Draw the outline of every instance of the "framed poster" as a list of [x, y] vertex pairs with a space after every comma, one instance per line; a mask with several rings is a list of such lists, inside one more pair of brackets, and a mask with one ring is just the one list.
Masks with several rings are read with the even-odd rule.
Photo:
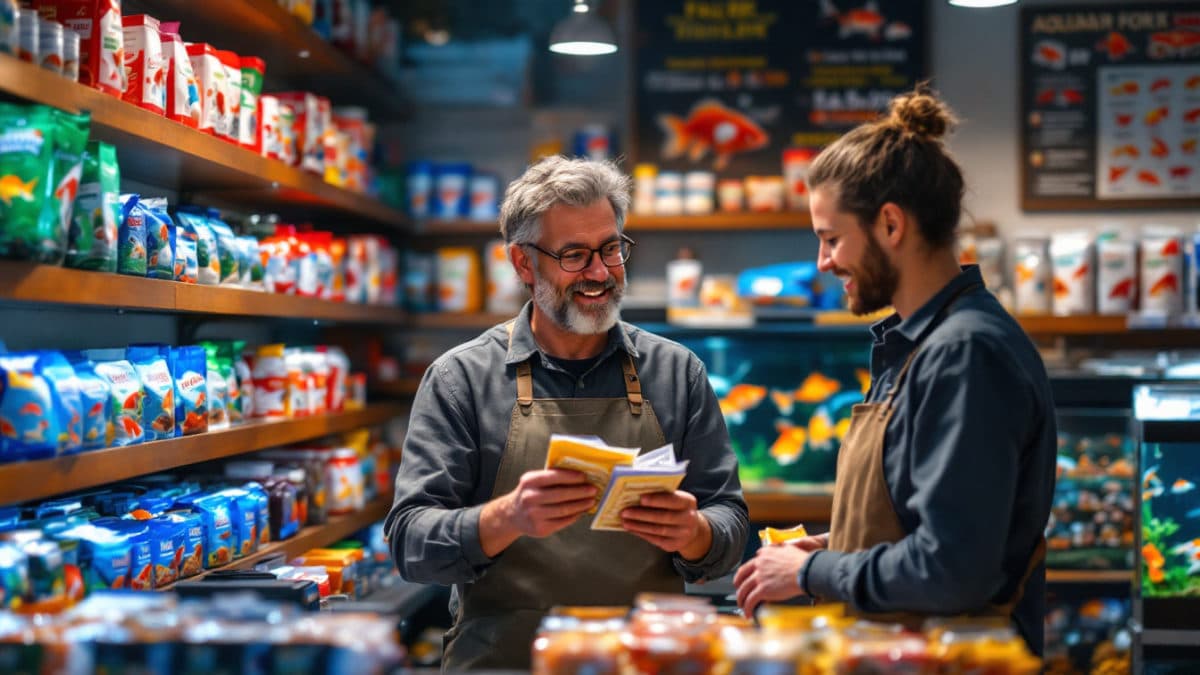
[[1195, 2], [1146, 2], [1114, 5], [1023, 8], [1021, 15], [1021, 124], [1022, 208], [1029, 210], [1200, 207], [1200, 27], [1200, 6]]
[[713, 171], [718, 178], [782, 174], [782, 152], [788, 148], [819, 149], [859, 123], [875, 119], [894, 96], [912, 88], [926, 73], [926, 26], [924, 2], [860, 0], [636, 0], [634, 14], [634, 119], [631, 149], [635, 162], [656, 164], [661, 171]]

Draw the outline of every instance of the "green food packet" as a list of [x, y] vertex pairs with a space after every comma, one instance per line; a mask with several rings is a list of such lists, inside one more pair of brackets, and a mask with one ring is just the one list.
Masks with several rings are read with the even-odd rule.
[[39, 228], [42, 232], [42, 255], [38, 260], [60, 264], [67, 250], [71, 217], [81, 181], [83, 157], [87, 144], [90, 127], [90, 113], [86, 112], [75, 114], [55, 109], [52, 113], [55, 125], [52, 165], [53, 188], [44, 204]]
[[121, 217], [121, 205], [119, 199], [120, 175], [115, 146], [92, 140], [84, 153], [82, 178], [72, 217], [68, 239], [66, 265], [73, 268], [115, 272], [117, 268], [117, 246], [118, 228]]
[[56, 126], [52, 109], [44, 106], [23, 106], [0, 102], [0, 257], [28, 260], [42, 260], [43, 240], [50, 237], [52, 245], [55, 231], [44, 232], [41, 228], [41, 216], [50, 193]]

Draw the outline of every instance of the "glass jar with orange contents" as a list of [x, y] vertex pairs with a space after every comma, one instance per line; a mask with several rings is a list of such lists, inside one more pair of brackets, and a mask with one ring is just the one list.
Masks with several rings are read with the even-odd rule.
[[929, 654], [926, 641], [923, 635], [906, 631], [899, 625], [860, 622], [845, 631], [841, 653], [836, 656], [834, 672], [840, 675], [864, 673], [877, 673], [889, 675], [934, 675], [938, 674], [937, 660]]
[[328, 515], [343, 515], [363, 509], [363, 478], [358, 455], [353, 448], [339, 448], [333, 451], [326, 465]]
[[628, 654], [633, 672], [646, 674], [673, 673], [712, 673], [720, 661], [721, 648], [715, 608], [697, 606], [663, 611], [637, 610], [622, 636], [622, 642]]
[[532, 646], [532, 675], [569, 675], [586, 672], [591, 675], [620, 675], [624, 670], [624, 659], [621, 634], [626, 622], [620, 619], [591, 619], [551, 614], [543, 619]]

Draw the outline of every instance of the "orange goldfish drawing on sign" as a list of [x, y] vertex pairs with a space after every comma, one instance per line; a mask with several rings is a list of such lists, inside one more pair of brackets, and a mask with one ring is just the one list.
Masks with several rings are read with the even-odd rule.
[[1114, 61], [1119, 60], [1130, 53], [1134, 50], [1132, 43], [1121, 33], [1113, 31], [1109, 33], [1106, 38], [1096, 43], [1095, 47], [1096, 51], [1107, 53], [1109, 59]]
[[686, 153], [692, 161], [698, 161], [711, 149], [715, 155], [714, 169], [721, 170], [726, 167], [732, 155], [765, 147], [770, 140], [768, 135], [755, 121], [714, 99], [706, 99], [695, 104], [686, 119], [672, 114], [660, 115], [658, 121], [666, 136], [662, 154], [667, 159], [674, 159]]

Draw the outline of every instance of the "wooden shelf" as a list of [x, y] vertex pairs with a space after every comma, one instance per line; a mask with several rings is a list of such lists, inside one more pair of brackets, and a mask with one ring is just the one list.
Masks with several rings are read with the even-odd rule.
[[[776, 213], [722, 213], [705, 215], [655, 216], [628, 215], [626, 230], [633, 232], [660, 231], [715, 231], [776, 230], [811, 230], [811, 215], [806, 212], [780, 212]], [[418, 235], [427, 236], [474, 235], [499, 235], [497, 223], [490, 221], [460, 220], [433, 220], [422, 221], [415, 231]]]
[[334, 106], [354, 104], [368, 108], [378, 121], [394, 120], [407, 109], [397, 84], [385, 78], [370, 67], [323, 39], [310, 27], [305, 25], [274, 0], [126, 0], [123, 7], [126, 15], [142, 10], [164, 21], [181, 21], [181, 34], [189, 42], [210, 42], [216, 49], [231, 50], [241, 55], [261, 57], [266, 64], [267, 93], [284, 87], [311, 91], [330, 98]]
[[1046, 574], [1047, 583], [1133, 583], [1133, 570], [1075, 570], [1047, 569]]
[[110, 483], [206, 461], [234, 456], [382, 423], [405, 412], [405, 406], [394, 403], [378, 403], [361, 410], [285, 421], [248, 423], [225, 430], [123, 447], [110, 448], [43, 460], [0, 464], [0, 504], [10, 504], [53, 496], [72, 491]]
[[514, 318], [514, 315], [503, 314], [434, 312], [413, 314], [410, 317], [409, 325], [414, 328], [427, 329], [446, 329], [483, 330]]
[[281, 318], [381, 324], [405, 324], [408, 319], [404, 312], [395, 308], [336, 302], [238, 289], [190, 284], [35, 264], [0, 261], [0, 301], [99, 307], [138, 311], [199, 313], [210, 315]]
[[369, 386], [369, 390], [372, 394], [392, 398], [408, 398], [413, 396], [417, 391], [421, 382], [420, 378], [402, 378], [397, 380], [385, 382], [372, 382]]
[[830, 523], [832, 511], [832, 494], [792, 494], [777, 492], [748, 492], [744, 495], [749, 508], [751, 522], [758, 523], [812, 524], [817, 523]]
[[1018, 316], [1017, 319], [1025, 331], [1032, 335], [1109, 335], [1130, 332], [1125, 316], [1090, 315], [1086, 316]]
[[[296, 557], [311, 549], [323, 547], [336, 542], [384, 518], [393, 504], [390, 496], [384, 495], [366, 504], [363, 510], [349, 515], [331, 517], [328, 522], [322, 525], [305, 527], [293, 537], [282, 541], [275, 541], [260, 547], [258, 551], [218, 568], [206, 570], [182, 581], [197, 580], [219, 570], [234, 570], [251, 568], [260, 561], [274, 556], [281, 555], [288, 560]], [[175, 584], [170, 584], [157, 590], [168, 590]]]
[[[115, 144], [123, 178], [188, 192], [189, 198], [204, 203], [226, 203], [279, 211], [283, 214], [309, 219], [315, 215], [338, 215], [343, 223], [367, 222], [395, 227], [407, 227], [408, 217], [371, 197], [336, 187], [313, 175], [188, 127], [9, 56], [0, 54], [0, 93], [72, 111], [91, 111], [91, 138]], [[243, 3], [226, 0], [219, 3], [178, 3], [195, 7], [196, 11], [212, 12], [214, 4], [235, 6]], [[253, 5], [274, 4], [263, 0], [254, 0]]]

